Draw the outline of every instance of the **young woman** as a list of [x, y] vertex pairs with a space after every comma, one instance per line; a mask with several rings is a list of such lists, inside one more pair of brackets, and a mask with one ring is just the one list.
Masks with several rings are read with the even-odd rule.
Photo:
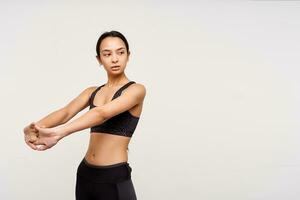
[[[106, 71], [108, 80], [105, 84], [97, 87], [88, 87], [83, 91], [74, 99], [64, 107], [48, 115], [35, 123], [34, 122], [24, 128], [25, 137], [25, 141], [32, 149], [42, 151], [50, 148], [56, 144], [59, 140], [75, 132], [90, 128], [90, 139], [88, 148], [86, 154], [78, 167], [77, 172], [75, 194], [77, 200], [86, 200], [90, 199], [105, 200], [135, 200], [137, 199], [134, 187], [131, 178], [132, 169], [129, 165], [127, 151], [129, 143], [138, 123], [142, 110], [144, 98], [146, 94], [146, 89], [142, 84], [129, 80], [124, 72], [130, 55], [129, 46], [125, 37], [119, 31], [110, 31], [102, 34], [98, 40], [96, 48], [98, 62], [102, 65]], [[66, 123], [79, 112], [88, 106], [90, 110], [78, 118], [69, 123]]]

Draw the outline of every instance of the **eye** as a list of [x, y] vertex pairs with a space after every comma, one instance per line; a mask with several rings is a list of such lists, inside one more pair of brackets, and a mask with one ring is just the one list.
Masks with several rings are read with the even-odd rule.
[[118, 53], [123, 54], [124, 54], [124, 51]]
[[111, 54], [104, 54], [105, 57], [106, 55], [106, 57], [110, 55]]

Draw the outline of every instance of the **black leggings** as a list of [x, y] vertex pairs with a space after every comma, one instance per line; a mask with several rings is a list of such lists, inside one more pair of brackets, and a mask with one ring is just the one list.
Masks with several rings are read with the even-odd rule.
[[131, 178], [131, 174], [132, 168], [130, 167], [128, 162], [123, 162], [111, 165], [103, 166], [99, 166], [88, 163], [85, 158], [84, 158], [79, 165], [77, 170], [76, 187], [75, 192], [76, 200], [137, 200], [135, 190]]

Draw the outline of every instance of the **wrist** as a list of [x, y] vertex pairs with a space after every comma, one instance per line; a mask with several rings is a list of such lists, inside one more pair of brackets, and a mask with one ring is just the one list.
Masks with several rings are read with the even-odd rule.
[[55, 134], [58, 140], [59, 140], [65, 137], [67, 134], [65, 130], [62, 126], [58, 127], [55, 127], [54, 130], [56, 134]]

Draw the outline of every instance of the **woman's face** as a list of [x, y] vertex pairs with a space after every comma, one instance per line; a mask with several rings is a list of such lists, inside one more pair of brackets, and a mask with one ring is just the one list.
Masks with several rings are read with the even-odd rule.
[[97, 55], [97, 58], [100, 64], [102, 64], [107, 72], [113, 74], [118, 74], [123, 73], [124, 70], [129, 59], [129, 55], [127, 52], [125, 44], [119, 37], [106, 37], [106, 38], [102, 40], [100, 47], [100, 59]]

